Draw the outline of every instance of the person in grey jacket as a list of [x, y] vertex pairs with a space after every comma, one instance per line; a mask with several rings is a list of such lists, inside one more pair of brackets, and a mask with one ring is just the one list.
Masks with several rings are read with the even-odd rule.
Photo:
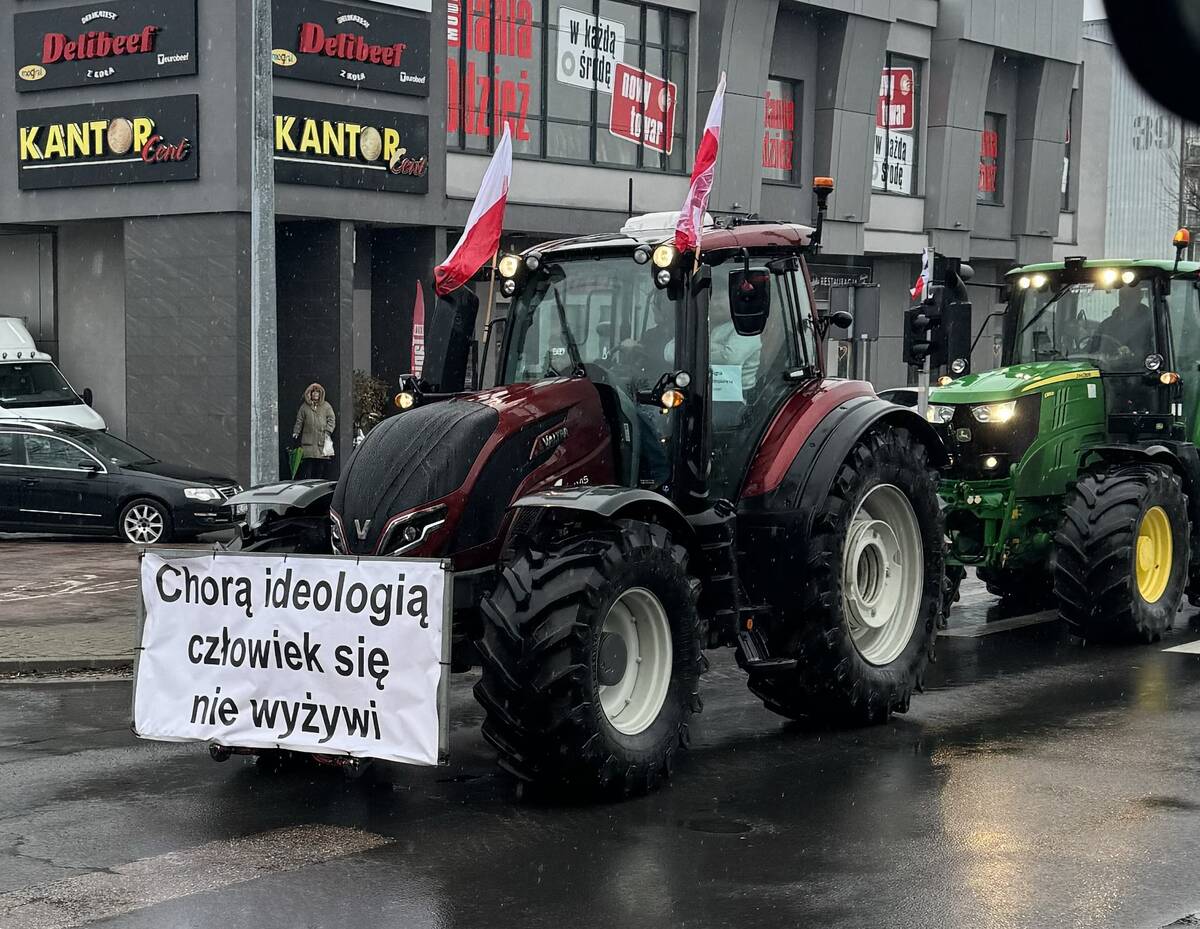
[[293, 439], [298, 442], [302, 452], [302, 460], [296, 479], [333, 479], [332, 466], [334, 457], [332, 435], [336, 425], [336, 417], [332, 407], [325, 398], [325, 389], [318, 383], [312, 383], [305, 389], [304, 400], [297, 414], [293, 431]]

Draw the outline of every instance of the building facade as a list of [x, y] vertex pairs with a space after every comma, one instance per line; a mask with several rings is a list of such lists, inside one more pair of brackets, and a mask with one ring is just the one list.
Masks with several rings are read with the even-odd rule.
[[[284, 443], [305, 384], [321, 380], [344, 423], [351, 421], [353, 371], [363, 369], [390, 380], [409, 370], [413, 308], [418, 287], [430, 305], [432, 266], [447, 252], [465, 219], [500, 126], [513, 130], [515, 158], [504, 245], [515, 249], [546, 238], [616, 229], [630, 213], [677, 209], [686, 190], [697, 133], [722, 71], [728, 76], [722, 146], [712, 211], [810, 222], [813, 174], [836, 178], [824, 250], [812, 268], [820, 300], [835, 281], [877, 282], [881, 293], [881, 338], [872, 349], [870, 375], [880, 388], [908, 382], [899, 326], [925, 245], [973, 262], [978, 282], [996, 282], [1013, 263], [1047, 259], [1076, 240], [1076, 212], [1085, 209], [1068, 128], [1087, 110], [1087, 75], [1080, 77], [1082, 0], [486, 0], [277, 0], [273, 26], [275, 119], [280, 421]], [[70, 0], [0, 0], [0, 71], [0, 147], [11, 154], [0, 176], [0, 314], [23, 316], [77, 387], [90, 386], [112, 430], [154, 453], [249, 474], [250, 24], [248, 0], [113, 0], [81, 7]], [[976, 317], [990, 311], [995, 291], [977, 290]], [[846, 346], [831, 347], [832, 363], [849, 371]], [[975, 363], [991, 363], [992, 343], [982, 338]]]

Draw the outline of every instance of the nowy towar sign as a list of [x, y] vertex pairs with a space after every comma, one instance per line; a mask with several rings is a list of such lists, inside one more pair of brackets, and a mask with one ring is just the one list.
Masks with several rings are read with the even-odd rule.
[[275, 748], [433, 765], [445, 750], [444, 686], [445, 638], [449, 576], [435, 560], [360, 562], [351, 558], [293, 558], [208, 552], [142, 556], [141, 594], [144, 611], [134, 693], [134, 732], [141, 738], [168, 741], [213, 741], [230, 747]]
[[673, 141], [677, 87], [674, 83], [623, 63], [618, 63], [615, 68], [609, 124], [610, 132], [617, 137], [641, 144], [658, 152], [671, 154]]

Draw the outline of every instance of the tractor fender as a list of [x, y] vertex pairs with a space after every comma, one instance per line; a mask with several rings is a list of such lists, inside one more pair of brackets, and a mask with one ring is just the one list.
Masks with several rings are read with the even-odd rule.
[[670, 531], [675, 539], [690, 550], [694, 548], [695, 531], [683, 513], [672, 501], [660, 494], [647, 490], [605, 485], [552, 488], [519, 498], [510, 508], [516, 515], [512, 522], [514, 528], [522, 524], [519, 511], [523, 509], [546, 510], [564, 510], [590, 514], [608, 520], [627, 518], [658, 522]]
[[819, 421], [793, 460], [781, 485], [769, 495], [765, 509], [794, 511], [801, 517], [804, 538], [811, 532], [813, 515], [832, 488], [837, 472], [857, 442], [871, 429], [879, 426], [905, 428], [926, 447], [931, 465], [940, 468], [948, 462], [945, 447], [933, 426], [912, 410], [872, 396], [852, 398], [837, 406]]
[[1165, 465], [1179, 474], [1189, 501], [1189, 514], [1194, 526], [1200, 524], [1200, 454], [1192, 443], [1168, 441], [1149, 445], [1113, 444], [1090, 446], [1083, 450], [1080, 461], [1081, 470], [1085, 469], [1093, 458], [1105, 464], [1140, 463], [1146, 464], [1153, 463]]

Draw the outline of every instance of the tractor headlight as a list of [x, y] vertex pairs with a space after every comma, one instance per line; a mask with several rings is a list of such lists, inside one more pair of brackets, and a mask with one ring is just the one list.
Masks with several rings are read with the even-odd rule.
[[941, 423], [945, 424], [951, 422], [954, 416], [954, 406], [930, 404], [926, 411], [926, 417], [929, 422], [934, 423]]
[[675, 261], [677, 253], [673, 245], [667, 244], [662, 244], [655, 249], [652, 256], [653, 263], [657, 268], [664, 269], [669, 268]]
[[521, 261], [519, 257], [515, 255], [509, 254], [500, 259], [498, 266], [499, 273], [503, 278], [510, 279], [515, 277], [520, 269]]
[[408, 391], [401, 391], [394, 396], [394, 403], [397, 408], [401, 410], [407, 410], [416, 405], [416, 398], [414, 394]]
[[503, 283], [501, 287], [502, 294], [507, 297], [512, 297], [516, 290], [516, 281], [511, 278], [507, 278]]
[[1011, 400], [1003, 402], [972, 407], [972, 414], [979, 423], [994, 423], [1003, 424], [1008, 422], [1015, 416], [1017, 400]]

